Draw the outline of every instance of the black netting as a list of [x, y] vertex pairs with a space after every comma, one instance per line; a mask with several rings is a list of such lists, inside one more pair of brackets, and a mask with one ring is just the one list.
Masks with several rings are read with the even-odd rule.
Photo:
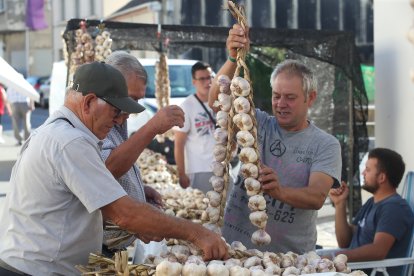
[[[312, 67], [317, 74], [319, 85], [318, 98], [310, 113], [310, 117], [316, 125], [335, 136], [340, 142], [342, 147], [343, 179], [353, 183], [353, 201], [352, 208], [354, 212], [360, 208], [359, 163], [368, 148], [368, 138], [366, 125], [368, 101], [363, 83], [359, 60], [354, 41], [354, 34], [347, 32], [256, 28], [250, 28], [250, 36], [252, 48], [247, 59], [255, 94], [254, 98], [256, 106], [271, 112], [270, 99], [270, 85], [269, 81], [272, 68], [281, 60], [288, 57], [301, 60]], [[229, 28], [225, 27], [174, 25], [162, 25], [162, 41], [168, 40], [168, 57], [183, 57], [208, 61], [215, 69], [219, 68], [226, 60], [225, 43]], [[157, 25], [114, 22], [104, 22], [106, 30], [110, 31], [113, 44], [112, 49], [159, 51], [161, 42], [156, 36]], [[68, 49], [69, 54], [73, 52], [75, 45], [75, 38], [74, 31], [79, 28], [80, 19], [73, 19], [68, 22], [64, 36]], [[88, 31], [91, 35], [99, 33], [97, 27], [101, 22], [97, 20], [87, 21]]]

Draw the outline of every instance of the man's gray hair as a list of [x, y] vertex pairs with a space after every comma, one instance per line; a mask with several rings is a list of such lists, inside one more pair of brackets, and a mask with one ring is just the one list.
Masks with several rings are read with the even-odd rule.
[[113, 66], [120, 71], [124, 77], [128, 76], [132, 74], [136, 75], [139, 78], [144, 80], [146, 85], [148, 78], [147, 73], [145, 69], [136, 57], [124, 51], [116, 51], [109, 55], [106, 59], [106, 63]]
[[283, 72], [296, 75], [302, 78], [302, 87], [306, 98], [309, 94], [309, 92], [317, 90], [317, 81], [313, 73], [306, 65], [301, 62], [297, 60], [287, 59], [276, 66], [271, 75], [270, 82], [271, 88], [274, 81], [279, 74]]

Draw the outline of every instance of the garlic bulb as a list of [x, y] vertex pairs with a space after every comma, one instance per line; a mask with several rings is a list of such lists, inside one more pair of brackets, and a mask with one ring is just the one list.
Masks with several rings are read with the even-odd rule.
[[231, 82], [230, 89], [235, 95], [240, 96], [246, 97], [247, 96], [250, 94], [250, 86], [249, 82], [245, 79], [241, 77], [234, 77]]
[[270, 235], [263, 230], [264, 229], [258, 229], [260, 230], [256, 230], [252, 235], [252, 237], [251, 239], [252, 243], [259, 246], [261, 245], [265, 245], [270, 243], [271, 239]]
[[210, 206], [206, 208], [207, 215], [208, 213], [209, 221], [212, 223], [217, 223], [220, 217], [220, 210], [221, 209]]
[[248, 268], [259, 265], [261, 264], [261, 260], [260, 258], [256, 256], [251, 256], [253, 257], [250, 257], [244, 261], [243, 266], [247, 268]]
[[184, 245], [175, 245], [171, 247], [170, 252], [175, 255], [177, 259], [180, 263], [184, 263], [187, 259], [190, 254], [190, 251], [188, 247]]
[[268, 216], [265, 211], [255, 211], [251, 213], [250, 212], [249, 218], [252, 224], [258, 227], [259, 228], [263, 229], [266, 227]]
[[267, 276], [263, 269], [263, 268], [259, 267], [261, 266], [255, 266], [257, 267], [253, 267], [249, 268], [251, 274], [249, 275], [254, 276]]
[[219, 193], [223, 191], [224, 187], [224, 179], [221, 177], [216, 176], [212, 176], [209, 180], [209, 181], [212, 186], [214, 190], [214, 191], [219, 192]]
[[271, 252], [265, 252], [263, 256], [263, 264], [265, 268], [269, 267], [270, 266], [276, 266], [280, 267], [281, 257], [279, 253], [279, 255], [275, 253]]
[[227, 112], [220, 110], [219, 112], [218, 110], [216, 117], [217, 125], [218, 125], [222, 128], [227, 128], [228, 118], [228, 112]]
[[210, 276], [229, 276], [229, 271], [223, 264], [215, 263], [211, 263], [211, 261], [207, 267], [207, 275]]
[[[232, 267], [236, 266], [241, 267], [242, 265], [242, 261], [240, 259], [230, 258], [231, 259], [227, 259], [224, 264], [225, 264], [226, 267], [230, 269]], [[230, 274], [231, 276], [231, 271]]]
[[259, 169], [258, 168], [255, 164], [251, 163], [245, 163], [247, 164], [242, 164], [240, 169], [241, 173], [244, 178], [250, 178], [248, 177], [256, 178], [258, 177], [258, 173]]
[[245, 130], [242, 130], [237, 132], [236, 137], [238, 145], [239, 145], [242, 147], [250, 147], [254, 144], [255, 140], [253, 136], [250, 132]]
[[243, 97], [237, 97], [234, 101], [233, 106], [234, 104], [235, 110], [238, 113], [247, 113], [249, 112], [251, 107], [249, 102], [247, 98]]
[[214, 139], [215, 139], [217, 143], [224, 144], [228, 143], [227, 142], [228, 137], [228, 133], [226, 129], [224, 128], [216, 128], [214, 132]]
[[221, 75], [219, 76], [218, 77], [218, 82], [219, 88], [221, 93], [229, 94], [230, 92], [230, 88], [231, 82], [228, 76], [226, 75]]
[[236, 114], [233, 118], [233, 121], [240, 130], [251, 130], [253, 126], [253, 122], [250, 116], [251, 115], [249, 115], [245, 113], [238, 113], [240, 114]]
[[244, 183], [246, 190], [247, 195], [250, 196], [256, 195], [260, 192], [261, 188], [261, 185], [259, 181], [253, 178], [250, 177], [245, 179]]
[[265, 198], [261, 195], [254, 195], [249, 198], [248, 207], [253, 211], [261, 211], [265, 210], [266, 206], [266, 202]]
[[236, 250], [245, 251], [248, 249], [239, 241], [233, 241], [230, 246], [232, 248], [230, 249]]
[[182, 270], [182, 276], [203, 276], [206, 274], [207, 268], [205, 264], [203, 263], [198, 264], [194, 263], [185, 263]]
[[278, 265], [272, 264], [268, 266], [267, 266], [265, 270], [266, 275], [280, 275], [281, 273], [281, 269]]
[[231, 267], [230, 268], [230, 276], [250, 276], [250, 270], [247, 268], [239, 266], [233, 266]]
[[313, 265], [309, 265], [310, 264], [306, 265], [306, 266], [302, 268], [301, 274], [307, 274], [316, 273], [316, 269]]
[[222, 177], [224, 175], [225, 171], [225, 166], [224, 164], [220, 162], [214, 161], [211, 166], [212, 167], [212, 171], [215, 176], [218, 176]]
[[232, 102], [232, 97], [229, 95], [223, 93], [219, 93], [218, 98], [218, 106], [220, 106], [221, 110], [226, 111], [224, 112], [229, 112], [231, 108]]
[[299, 275], [300, 274], [300, 270], [293, 266], [289, 266], [291, 267], [287, 267], [282, 274], [282, 276], [297, 275]]
[[242, 163], [255, 163], [258, 159], [258, 155], [254, 149], [250, 147], [244, 147], [243, 149], [242, 147], [239, 157]]
[[214, 156], [216, 161], [221, 162], [225, 160], [226, 154], [227, 151], [225, 146], [221, 144], [216, 144], [214, 148], [213, 153]]
[[182, 266], [180, 263], [175, 262], [171, 262], [167, 260], [164, 260], [156, 266], [156, 276], [181, 276]]
[[221, 228], [216, 224], [210, 223], [206, 223], [204, 224], [203, 225], [203, 226], [211, 231], [213, 231], [213, 232], [218, 234], [221, 235]]
[[209, 202], [210, 206], [215, 207], [216, 207], [220, 206], [221, 200], [222, 195], [219, 193], [215, 191], [208, 191], [206, 195], [209, 200]]

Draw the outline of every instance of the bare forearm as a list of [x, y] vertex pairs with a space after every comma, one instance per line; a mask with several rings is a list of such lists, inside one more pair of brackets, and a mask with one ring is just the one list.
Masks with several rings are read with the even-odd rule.
[[275, 198], [280, 200], [296, 208], [305, 209], [318, 210], [322, 207], [327, 195], [326, 193], [317, 190], [311, 187], [297, 188], [285, 187], [281, 188], [282, 193]]
[[174, 147], [174, 155], [177, 168], [178, 172], [180, 175], [185, 174], [185, 170], [184, 145], [181, 143], [176, 143]]
[[112, 173], [115, 178], [119, 178], [131, 169], [131, 168], [147, 145], [152, 141], [156, 134], [156, 131], [152, 128], [150, 124], [146, 124], [138, 130], [126, 141], [114, 149], [111, 153], [107, 159], [105, 163], [108, 170]]
[[383, 252], [382, 248], [379, 247], [374, 244], [369, 244], [353, 249], [346, 250], [342, 250], [336, 253], [337, 254], [343, 254], [347, 255], [348, 259], [349, 262], [366, 261], [382, 260], [386, 257]]
[[353, 235], [352, 226], [348, 224], [346, 210], [346, 202], [342, 202], [344, 203], [340, 203], [336, 204], [335, 209], [335, 231], [338, 244], [339, 247], [344, 248], [348, 247], [350, 244]]
[[216, 76], [212, 83], [209, 94], [209, 105], [216, 113], [219, 109], [213, 106], [214, 103], [217, 99], [220, 92], [219, 90], [219, 86], [217, 80], [220, 75], [226, 75], [231, 79], [232, 79], [237, 66], [237, 64], [227, 60], [223, 65], [216, 75]]

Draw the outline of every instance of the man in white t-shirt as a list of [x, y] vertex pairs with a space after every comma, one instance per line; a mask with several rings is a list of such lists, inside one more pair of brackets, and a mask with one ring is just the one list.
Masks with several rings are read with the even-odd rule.
[[184, 188], [191, 187], [199, 189], [206, 192], [212, 189], [209, 180], [212, 175], [211, 163], [213, 162], [213, 150], [215, 143], [213, 135], [215, 128], [215, 116], [208, 104], [208, 96], [212, 81], [212, 70], [209, 64], [202, 62], [196, 62], [192, 68], [192, 82], [196, 89], [196, 93], [187, 97], [187, 99], [180, 105], [185, 114], [185, 121], [183, 127], [175, 130], [175, 137], [174, 154], [179, 176], [180, 185]]

